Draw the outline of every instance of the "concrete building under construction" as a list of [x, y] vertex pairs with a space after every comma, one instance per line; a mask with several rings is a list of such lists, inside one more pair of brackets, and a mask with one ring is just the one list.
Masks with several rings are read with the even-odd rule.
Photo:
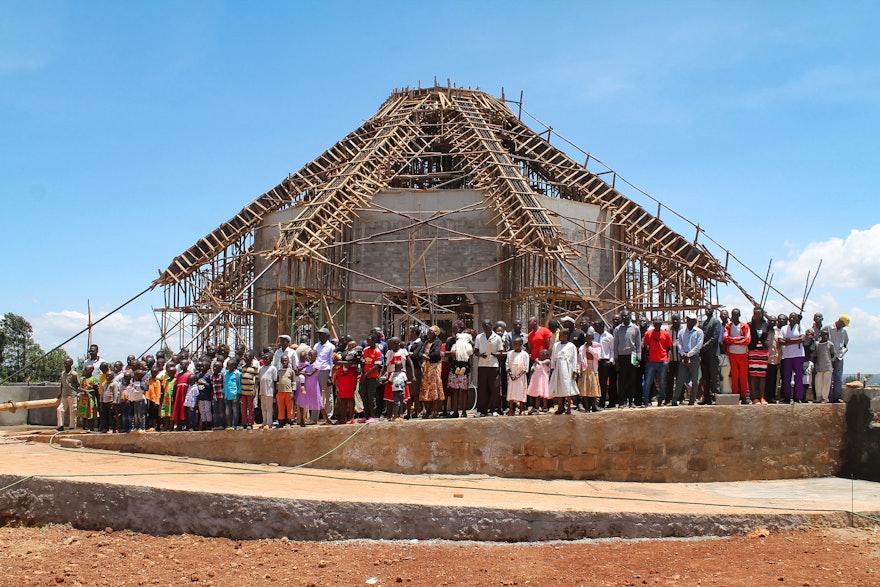
[[494, 320], [583, 313], [604, 319], [625, 306], [643, 314], [677, 312], [711, 303], [717, 284], [733, 281], [725, 266], [698, 240], [701, 232], [697, 224], [691, 240], [660, 221], [661, 204], [654, 215], [617, 190], [618, 175], [607, 169], [591, 171], [591, 155], [580, 163], [550, 143], [552, 128], [537, 133], [522, 122], [522, 104], [470, 89], [437, 87], [397, 91], [361, 126], [174, 259], [153, 285], [165, 287], [164, 330], [171, 347], [198, 347], [213, 341], [263, 346], [282, 334], [308, 334], [321, 325], [361, 338], [374, 325], [399, 335], [408, 323], [439, 323], [446, 333], [452, 320], [477, 321], [484, 317]]

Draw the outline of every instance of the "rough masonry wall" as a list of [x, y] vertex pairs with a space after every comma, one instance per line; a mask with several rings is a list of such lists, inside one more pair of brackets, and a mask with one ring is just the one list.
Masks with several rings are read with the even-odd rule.
[[[325, 469], [375, 470], [399, 473], [489, 474], [499, 477], [664, 482], [704, 482], [821, 477], [839, 473], [845, 424], [845, 404], [711, 407], [609, 411], [588, 415], [486, 418], [475, 420], [436, 420], [372, 424], [314, 466]], [[140, 435], [83, 435], [83, 445], [96, 448], [177, 455], [238, 462], [300, 465], [336, 447], [357, 430], [356, 425], [255, 431], [171, 433]]]

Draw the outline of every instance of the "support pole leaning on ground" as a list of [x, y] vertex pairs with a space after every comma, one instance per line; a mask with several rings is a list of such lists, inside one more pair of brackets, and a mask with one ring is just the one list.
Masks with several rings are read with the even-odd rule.
[[41, 400], [37, 400], [18, 402], [12, 401], [0, 402], [0, 412], [8, 411], [14, 413], [18, 410], [22, 410], [45, 408], [55, 407], [59, 404], [59, 399], [45, 399]]

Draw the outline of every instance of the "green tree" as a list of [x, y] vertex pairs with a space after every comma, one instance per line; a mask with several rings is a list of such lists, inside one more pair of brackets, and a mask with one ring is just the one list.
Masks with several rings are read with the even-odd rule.
[[4, 371], [4, 376], [11, 376], [15, 379], [24, 380], [24, 373], [20, 372], [27, 362], [30, 346], [34, 344], [32, 336], [33, 330], [31, 325], [24, 317], [11, 313], [6, 313], [0, 321], [0, 332], [2, 332], [2, 351], [0, 357]]
[[6, 313], [0, 320], [0, 373], [4, 379], [9, 375], [15, 382], [46, 381], [54, 382], [59, 380], [63, 367], [64, 361], [69, 357], [66, 351], [59, 349], [54, 350], [44, 357], [44, 351], [33, 339], [33, 329], [30, 323], [24, 318], [13, 313]]
[[47, 354], [43, 358], [43, 352], [39, 345], [34, 344], [32, 348], [34, 365], [32, 369], [28, 369], [29, 380], [34, 381], [39, 381], [56, 382], [60, 381], [60, 375], [64, 369], [64, 363], [69, 357], [68, 353], [62, 348], [56, 349]]

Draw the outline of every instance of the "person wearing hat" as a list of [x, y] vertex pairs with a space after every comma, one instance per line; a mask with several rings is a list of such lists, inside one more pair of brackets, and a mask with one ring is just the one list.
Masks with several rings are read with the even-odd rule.
[[296, 350], [290, 346], [291, 338], [288, 334], [283, 334], [278, 337], [278, 347], [273, 356], [272, 364], [278, 372], [282, 369], [281, 360], [281, 356], [284, 355], [288, 357], [290, 365], [295, 365], [297, 361]]
[[[315, 365], [318, 370], [318, 380], [320, 388], [323, 405], [328, 419], [333, 417], [333, 413], [334, 401], [332, 389], [330, 385], [330, 377], [334, 362], [333, 355], [336, 347], [329, 339], [330, 332], [325, 326], [317, 330], [319, 341], [313, 349], [317, 356]], [[313, 421], [317, 419], [317, 415], [313, 414], [312, 417]]]
[[836, 357], [832, 361], [832, 384], [830, 396], [830, 401], [834, 403], [841, 403], [841, 399], [843, 372], [843, 359], [848, 349], [848, 344], [849, 340], [846, 328], [850, 323], [850, 317], [843, 313], [833, 325], [824, 327], [828, 333], [828, 340], [834, 345]]

